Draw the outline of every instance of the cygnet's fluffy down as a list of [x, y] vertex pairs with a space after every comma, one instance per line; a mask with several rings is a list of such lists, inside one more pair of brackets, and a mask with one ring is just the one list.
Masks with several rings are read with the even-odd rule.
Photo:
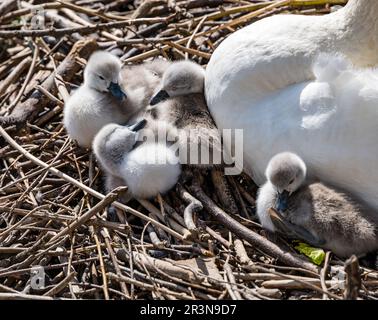
[[106, 124], [114, 122], [117, 123], [123, 123], [127, 121], [132, 111], [126, 96], [119, 84], [119, 76], [121, 68], [121, 62], [117, 57], [107, 52], [99, 51], [92, 54], [84, 71], [84, 83], [72, 95], [67, 102], [64, 109], [64, 124], [70, 137], [76, 140], [81, 147], [90, 147], [94, 137], [99, 130]]
[[257, 213], [263, 227], [273, 231], [277, 231], [276, 227], [269, 214], [269, 209], [274, 208], [283, 216], [284, 220], [280, 222], [288, 229], [280, 231], [292, 231], [294, 235], [310, 243], [330, 250], [342, 257], [347, 257], [353, 254], [361, 255], [378, 249], [378, 219], [371, 208], [342, 192], [318, 182], [306, 182], [306, 166], [302, 159], [293, 153], [284, 152], [274, 156], [269, 163], [266, 171], [267, 181], [259, 191], [257, 202]]
[[93, 143], [93, 150], [98, 160], [106, 173], [106, 180], [107, 188], [113, 188], [119, 185], [123, 182], [129, 187], [129, 193], [136, 198], [148, 198], [156, 196], [159, 193], [163, 194], [175, 185], [181, 172], [181, 168], [177, 157], [173, 151], [169, 149], [167, 145], [158, 143], [142, 143], [138, 148], [132, 149], [141, 138], [136, 132], [142, 129], [140, 123], [146, 120], [142, 120], [135, 124], [130, 126], [123, 126], [115, 124], [109, 124], [103, 127], [96, 136]]
[[137, 121], [137, 119], [143, 117], [150, 100], [161, 80], [164, 72], [172, 63], [162, 59], [155, 59], [155, 60], [146, 62], [138, 65], [127, 65], [122, 68], [121, 73], [121, 86], [125, 92], [127, 92], [129, 100], [133, 102], [134, 107], [133, 114], [128, 123], [133, 123]]
[[180, 160], [182, 164], [190, 164], [204, 166], [210, 166], [221, 163], [221, 142], [220, 135], [210, 114], [207, 108], [203, 93], [204, 87], [204, 69], [199, 65], [190, 61], [178, 61], [171, 64], [164, 73], [160, 84], [157, 91], [151, 101], [148, 110], [153, 119], [166, 121], [178, 128], [178, 135], [180, 155]]
[[147, 143], [143, 144], [126, 155], [123, 164], [120, 169], [120, 174], [126, 182], [129, 189], [134, 196], [138, 198], [150, 198], [156, 196], [158, 193], [163, 194], [170, 190], [176, 184], [181, 173], [181, 168], [177, 157], [173, 151], [164, 144]]
[[120, 60], [116, 56], [104, 51], [97, 51], [91, 55], [84, 72], [84, 84], [74, 92], [66, 104], [64, 111], [64, 124], [70, 137], [76, 140], [80, 146], [86, 147], [90, 147], [94, 137], [103, 126], [109, 123], [113, 123], [124, 124], [141, 111], [146, 106], [161, 78], [163, 71], [169, 66], [169, 62], [159, 59], [139, 65], [122, 67]]

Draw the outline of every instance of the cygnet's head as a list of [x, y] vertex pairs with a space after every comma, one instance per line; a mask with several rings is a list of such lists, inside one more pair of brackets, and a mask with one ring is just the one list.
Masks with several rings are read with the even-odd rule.
[[269, 161], [266, 171], [266, 177], [270, 183], [274, 186], [278, 193], [288, 192], [289, 195], [297, 190], [301, 186], [305, 179], [306, 175], [306, 166], [303, 160], [297, 155], [293, 153], [288, 152], [284, 152], [276, 155]]
[[194, 93], [202, 93], [204, 89], [204, 84], [205, 70], [199, 65], [193, 62], [187, 60], [183, 60], [171, 64], [164, 73], [162, 80], [157, 93], [153, 97], [150, 102], [150, 105], [154, 105], [171, 97], [175, 97], [189, 94]]
[[102, 92], [108, 92], [112, 95], [119, 100], [123, 100], [127, 96], [121, 88], [119, 82], [120, 73], [122, 64], [120, 60], [114, 55], [105, 51], [96, 51], [90, 57], [84, 71], [84, 84], [95, 90]]
[[130, 152], [133, 148], [138, 138], [138, 131], [144, 127], [146, 123], [144, 119], [133, 125], [129, 126], [125, 126], [112, 123], [104, 126], [96, 135], [93, 141], [93, 151], [101, 165], [107, 170], [116, 175], [118, 174], [118, 168], [122, 161], [126, 153]]

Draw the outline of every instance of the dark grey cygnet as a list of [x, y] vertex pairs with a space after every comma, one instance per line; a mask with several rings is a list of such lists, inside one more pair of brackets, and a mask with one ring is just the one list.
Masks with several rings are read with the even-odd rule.
[[278, 231], [269, 214], [269, 209], [274, 208], [281, 213], [288, 228], [301, 238], [311, 244], [330, 250], [340, 257], [347, 257], [353, 254], [362, 255], [378, 249], [378, 218], [376, 213], [366, 205], [343, 192], [319, 182], [312, 182], [306, 181], [306, 165], [298, 155], [288, 152], [284, 152], [273, 157], [268, 164], [266, 171], [267, 182], [263, 185], [259, 191], [257, 202], [257, 213], [263, 227], [272, 231]]

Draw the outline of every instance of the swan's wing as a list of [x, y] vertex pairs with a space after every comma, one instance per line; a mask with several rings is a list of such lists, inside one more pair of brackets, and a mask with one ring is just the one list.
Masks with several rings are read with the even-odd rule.
[[300, 95], [299, 106], [300, 109], [299, 112], [302, 118], [301, 123], [301, 127], [305, 129], [311, 130], [321, 128], [324, 124], [332, 118], [335, 113], [337, 109], [337, 100], [335, 97], [334, 92], [330, 84], [326, 82], [311, 82], [303, 89]]
[[237, 103], [240, 98], [245, 97], [252, 102], [263, 98], [273, 92], [291, 85], [312, 80], [314, 76], [312, 65], [315, 58], [325, 45], [321, 39], [327, 39], [329, 31], [323, 24], [323, 17], [318, 17], [277, 15], [257, 22], [236, 32], [229, 37], [215, 50], [207, 67], [205, 84], [206, 88], [206, 98], [211, 111], [215, 110], [222, 100], [231, 107]]

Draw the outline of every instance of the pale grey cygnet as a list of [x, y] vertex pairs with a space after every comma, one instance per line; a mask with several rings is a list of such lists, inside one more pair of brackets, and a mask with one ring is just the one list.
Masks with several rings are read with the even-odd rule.
[[64, 114], [64, 124], [70, 137], [78, 142], [80, 146], [90, 148], [94, 137], [103, 126], [110, 123], [124, 124], [131, 120], [148, 105], [148, 102], [161, 79], [163, 71], [168, 67], [170, 63], [161, 59], [156, 60], [138, 65], [126, 66], [122, 68], [121, 62], [116, 56], [104, 51], [98, 51], [92, 54], [84, 71], [84, 83], [71, 96], [65, 105]]
[[148, 198], [156, 196], [159, 193], [163, 194], [173, 187], [177, 181], [181, 172], [181, 168], [175, 153], [168, 148], [165, 144], [155, 143], [143, 143], [142, 146], [132, 149], [137, 141], [137, 131], [141, 130], [146, 124], [146, 120], [142, 120], [132, 126], [121, 126], [113, 124], [108, 125], [102, 128], [95, 138], [93, 144], [93, 150], [98, 160], [105, 171], [107, 188], [113, 188], [118, 186], [124, 182], [128, 186], [130, 194], [136, 198]]
[[340, 257], [347, 257], [353, 254], [362, 255], [378, 249], [378, 219], [373, 210], [363, 203], [338, 190], [319, 182], [306, 181], [306, 165], [298, 155], [288, 152], [284, 152], [273, 157], [268, 164], [266, 171], [267, 182], [259, 190], [257, 202], [257, 213], [263, 227], [271, 231], [279, 231], [269, 215], [269, 209], [273, 208], [282, 214], [284, 226], [300, 238], [314, 245], [320, 246], [333, 252]]
[[[212, 158], [215, 154], [219, 155], [218, 159], [219, 165], [221, 161], [221, 140], [219, 132], [208, 110], [204, 96], [204, 79], [205, 71], [201, 66], [193, 62], [185, 60], [172, 63], [165, 71], [157, 90], [150, 102], [150, 107], [148, 110], [152, 118], [158, 120], [163, 120], [173, 125], [179, 130], [179, 139], [180, 160], [182, 164], [192, 164], [200, 166], [209, 166], [213, 165], [216, 159]], [[200, 147], [199, 152], [193, 152]]]
[[91, 55], [85, 68], [84, 73], [84, 82], [70, 97], [66, 103], [64, 110], [64, 124], [69, 135], [73, 139], [77, 141], [80, 146], [90, 148], [94, 137], [103, 126], [109, 123], [123, 123], [128, 120], [132, 112], [132, 108], [126, 95], [120, 85], [119, 79], [121, 68], [121, 62], [116, 56], [104, 51], [97, 51]]

